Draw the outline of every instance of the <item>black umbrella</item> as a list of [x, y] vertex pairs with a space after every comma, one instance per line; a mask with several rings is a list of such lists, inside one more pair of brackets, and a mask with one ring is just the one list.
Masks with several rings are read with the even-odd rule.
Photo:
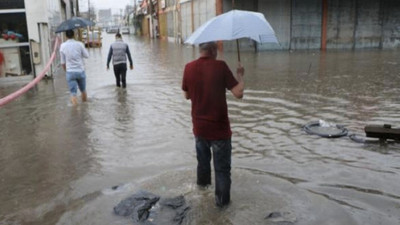
[[72, 18], [67, 20], [61, 23], [57, 28], [55, 32], [58, 33], [65, 31], [89, 26], [93, 26], [95, 23], [87, 19], [79, 17], [74, 17]]

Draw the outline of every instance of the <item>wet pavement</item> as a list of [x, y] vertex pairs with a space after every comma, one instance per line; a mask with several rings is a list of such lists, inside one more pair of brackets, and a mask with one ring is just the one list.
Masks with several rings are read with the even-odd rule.
[[[58, 225], [77, 224], [134, 224], [132, 219], [115, 216], [112, 209], [123, 199], [140, 190], [145, 190], [163, 196], [184, 195], [191, 208], [185, 224], [246, 224], [353, 225], [400, 224], [400, 143], [374, 144], [362, 144], [351, 141], [348, 137], [328, 139], [306, 134], [302, 129], [303, 124], [320, 119], [346, 126], [350, 133], [364, 134], [364, 125], [385, 123], [400, 126], [400, 74], [399, 51], [377, 51], [379, 50], [312, 52], [243, 52], [241, 57], [245, 68], [246, 90], [244, 100], [236, 100], [228, 93], [229, 110], [233, 133], [232, 205], [221, 211], [214, 206], [213, 186], [207, 190], [198, 190], [195, 184], [195, 168], [196, 162], [193, 137], [191, 131], [190, 103], [183, 98], [180, 87], [183, 67], [187, 62], [198, 57], [197, 49], [163, 41], [129, 36], [123, 36], [131, 48], [135, 69], [127, 74], [127, 90], [115, 88], [113, 72], [104, 70], [108, 48], [114, 36], [105, 34], [102, 49], [89, 49], [90, 57], [87, 61], [87, 85], [89, 101], [75, 108], [70, 105], [64, 74], [55, 75], [54, 80], [42, 81], [39, 85], [15, 101], [0, 109], [0, 224]], [[0, 85], [0, 97], [20, 88], [21, 82]], [[225, 52], [222, 56], [234, 71], [236, 52]]]

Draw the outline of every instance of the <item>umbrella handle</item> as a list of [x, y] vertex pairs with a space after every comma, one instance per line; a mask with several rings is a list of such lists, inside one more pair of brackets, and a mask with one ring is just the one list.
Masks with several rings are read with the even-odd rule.
[[237, 46], [238, 60], [239, 64], [241, 62], [240, 55], [240, 50], [239, 41], [237, 38], [236, 41]]

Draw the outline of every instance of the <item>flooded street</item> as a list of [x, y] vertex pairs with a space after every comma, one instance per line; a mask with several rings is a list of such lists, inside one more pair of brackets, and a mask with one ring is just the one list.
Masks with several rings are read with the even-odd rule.
[[[106, 61], [109, 45], [114, 39], [112, 35], [104, 34], [102, 48], [89, 49], [90, 57], [86, 63], [88, 102], [75, 107], [71, 106], [65, 77], [61, 72], [52, 80], [42, 81], [36, 88], [0, 109], [0, 225], [134, 224], [132, 219], [115, 216], [112, 210], [121, 200], [142, 189], [164, 196], [184, 195], [191, 207], [186, 223], [196, 225], [246, 224], [351, 225], [400, 225], [400, 143], [370, 144], [356, 143], [347, 137], [328, 139], [305, 133], [301, 127], [311, 121], [322, 120], [343, 125], [351, 132], [365, 137], [364, 128], [367, 124], [391, 124], [395, 127], [400, 127], [400, 52], [375, 50], [314, 52], [243, 52], [241, 56], [245, 71], [245, 98], [237, 100], [227, 93], [232, 132], [232, 204], [223, 212], [214, 206], [214, 187], [199, 191], [196, 186], [196, 158], [190, 113], [190, 102], [184, 99], [180, 88], [184, 64], [198, 57], [197, 49], [163, 41], [124, 35], [124, 40], [129, 43], [135, 68], [127, 73], [127, 90], [116, 89], [112, 70], [106, 71]], [[236, 70], [236, 52], [226, 52], [219, 57], [225, 59], [232, 70]], [[22, 83], [0, 85], [0, 97], [19, 89]], [[265, 218], [272, 212], [289, 213], [287, 220], [273, 221]]]

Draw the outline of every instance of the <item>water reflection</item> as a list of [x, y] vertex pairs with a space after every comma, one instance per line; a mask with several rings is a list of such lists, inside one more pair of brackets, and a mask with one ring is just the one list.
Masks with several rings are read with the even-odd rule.
[[[112, 215], [112, 208], [122, 199], [140, 189], [145, 189], [161, 195], [184, 195], [193, 206], [188, 224], [269, 224], [265, 219], [268, 212], [291, 212], [296, 218], [296, 224], [324, 224], [334, 218], [337, 224], [399, 224], [397, 208], [400, 204], [399, 145], [395, 143], [385, 145], [356, 143], [345, 137], [337, 139], [325, 139], [307, 134], [300, 128], [305, 124], [319, 119], [345, 125], [351, 133], [363, 134], [364, 125], [389, 123], [395, 126], [400, 122], [398, 97], [400, 93], [398, 72], [400, 65], [394, 60], [400, 56], [397, 51], [333, 51], [325, 53], [313, 52], [242, 52], [242, 62], [246, 69], [246, 87], [244, 100], [236, 100], [228, 94], [229, 111], [233, 132], [233, 166], [232, 205], [223, 213], [213, 206], [213, 188], [200, 192], [194, 184], [196, 163], [193, 138], [191, 130], [190, 103], [183, 99], [180, 86], [184, 64], [199, 56], [196, 49], [162, 41], [127, 36], [123, 39], [128, 42], [132, 53], [135, 69], [127, 73], [127, 90], [116, 89], [114, 75], [105, 69], [108, 46], [114, 39], [113, 35], [105, 35], [102, 49], [90, 49], [90, 58], [86, 63], [89, 102], [74, 109], [68, 103], [68, 93], [64, 75], [58, 74], [53, 81], [42, 82], [36, 89], [0, 110], [0, 224], [131, 224], [129, 219], [118, 219]], [[231, 68], [236, 68], [236, 52], [226, 52], [221, 56]], [[0, 94], [10, 92], [16, 87], [12, 85], [1, 85]], [[114, 191], [109, 188], [122, 183], [124, 188]]]
[[[91, 169], [91, 149], [88, 143], [87, 135], [89, 130], [85, 125], [87, 118], [87, 112], [85, 106], [76, 111], [65, 105], [60, 105], [59, 100], [54, 97], [54, 89], [47, 83], [43, 82], [30, 94], [26, 95], [2, 110], [0, 134], [1, 138], [0, 175], [1, 180], [0, 191], [0, 210], [2, 214], [18, 218], [14, 222], [18, 223], [31, 220], [30, 216], [39, 217], [39, 211], [32, 211], [39, 205], [53, 202], [54, 197], [61, 192], [67, 195], [70, 183], [86, 173]], [[6, 224], [13, 221], [5, 221]]]

